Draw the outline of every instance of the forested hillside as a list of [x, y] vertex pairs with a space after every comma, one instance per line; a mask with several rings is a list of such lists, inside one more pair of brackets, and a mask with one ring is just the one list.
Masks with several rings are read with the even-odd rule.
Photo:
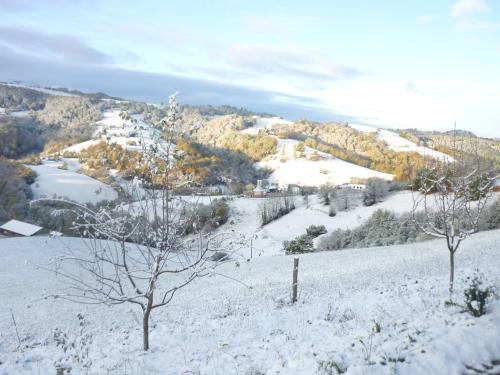
[[500, 168], [500, 143], [498, 140], [479, 137], [470, 132], [461, 130], [442, 132], [438, 132], [420, 131], [416, 129], [407, 129], [400, 131], [400, 135], [419, 144], [425, 144], [439, 151], [453, 155], [455, 149], [463, 152], [470, 157], [477, 155], [486, 161], [490, 162], [495, 168]]
[[[221, 184], [237, 186], [236, 191], [242, 191], [244, 186], [266, 177], [271, 171], [257, 167], [255, 163], [275, 157], [279, 154], [278, 144], [295, 141], [295, 157], [304, 158], [310, 161], [321, 160], [327, 155], [372, 170], [394, 175], [395, 179], [406, 182], [413, 180], [421, 169], [438, 161], [415, 152], [404, 152], [392, 149], [376, 132], [364, 132], [346, 123], [322, 123], [303, 120], [294, 122], [284, 121], [262, 126], [256, 124], [269, 115], [229, 106], [203, 106], [181, 105], [180, 110], [180, 132], [176, 142], [178, 149], [182, 154], [178, 161], [176, 173], [180, 179], [188, 179], [199, 184]], [[0, 85], [0, 106], [5, 114], [0, 114], [0, 155], [12, 159], [18, 159], [31, 154], [77, 156], [84, 172], [103, 181], [112, 181], [108, 169], [116, 170], [126, 178], [144, 174], [140, 153], [140, 137], [146, 126], [153, 130], [166, 114], [164, 106], [116, 99], [102, 93], [90, 94], [62, 88], [33, 89], [22, 87]], [[470, 154], [475, 152], [496, 166], [500, 165], [500, 142], [473, 136], [468, 133], [460, 132], [455, 138], [451, 133], [422, 132], [412, 129], [398, 132], [403, 137], [418, 145], [425, 145], [448, 154], [452, 153], [453, 142], [459, 143], [459, 148]], [[126, 131], [123, 126], [124, 122], [116, 116], [115, 123], [103, 125], [103, 118], [113, 112], [126, 113], [141, 124], [129, 124]], [[66, 148], [86, 141], [90, 143], [80, 152], [67, 152]], [[16, 117], [8, 113], [22, 110], [27, 111]]]

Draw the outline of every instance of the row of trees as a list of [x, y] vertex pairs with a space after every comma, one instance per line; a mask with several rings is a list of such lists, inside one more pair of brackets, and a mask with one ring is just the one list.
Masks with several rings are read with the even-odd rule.
[[39, 91], [31, 89], [0, 84], [0, 108], [30, 110], [38, 110], [43, 108], [48, 95]]

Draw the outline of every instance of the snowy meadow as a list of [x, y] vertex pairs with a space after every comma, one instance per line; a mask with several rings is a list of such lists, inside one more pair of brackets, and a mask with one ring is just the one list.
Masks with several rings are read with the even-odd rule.
[[486, 315], [476, 319], [462, 309], [463, 291], [478, 271], [487, 284], [499, 286], [498, 255], [500, 235], [498, 231], [480, 233], [465, 243], [458, 256], [457, 282], [454, 300], [458, 305], [448, 305], [447, 272], [447, 255], [439, 240], [407, 245], [300, 255], [298, 303], [291, 305], [290, 300], [293, 257], [285, 256], [254, 259], [248, 262], [228, 262], [206, 277], [197, 280], [177, 295], [174, 303], [152, 315], [151, 350], [146, 353], [141, 349], [140, 314], [128, 306], [106, 307], [99, 305], [80, 305], [47, 297], [64, 287], [64, 281], [55, 274], [36, 268], [67, 247], [86, 252], [85, 243], [79, 239], [2, 239], [1, 254], [3, 261], [1, 267], [2, 298], [8, 302], [0, 307], [0, 374], [54, 373], [56, 363], [70, 364], [72, 374], [176, 374], [186, 373], [213, 374], [337, 374], [393, 374], [465, 374], [468, 366], [491, 366], [500, 351], [500, 305], [497, 301], [490, 305]]

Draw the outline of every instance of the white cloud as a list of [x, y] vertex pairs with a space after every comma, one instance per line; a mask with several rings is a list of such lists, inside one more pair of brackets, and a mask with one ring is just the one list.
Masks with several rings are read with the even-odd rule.
[[356, 68], [334, 63], [326, 56], [317, 52], [300, 49], [274, 47], [259, 45], [239, 44], [232, 46], [228, 52], [227, 61], [233, 66], [261, 75], [274, 75], [283, 77], [284, 80], [297, 79], [313, 82], [317, 81], [330, 83], [342, 79], [347, 79], [356, 77], [362, 74]]
[[473, 14], [481, 13], [486, 12], [489, 8], [484, 0], [460, 0], [451, 7], [451, 13], [452, 17], [457, 18], [466, 17]]
[[494, 101], [500, 91], [495, 83], [480, 84], [476, 82], [457, 80], [426, 80], [413, 82], [379, 79], [370, 75], [361, 79], [349, 81], [342, 81], [331, 87], [328, 91], [320, 93], [324, 107], [351, 117], [356, 117], [358, 122], [386, 127], [407, 128], [412, 127], [427, 130], [449, 130], [456, 121], [460, 128], [467, 129], [482, 135], [499, 136], [495, 126], [500, 120]]

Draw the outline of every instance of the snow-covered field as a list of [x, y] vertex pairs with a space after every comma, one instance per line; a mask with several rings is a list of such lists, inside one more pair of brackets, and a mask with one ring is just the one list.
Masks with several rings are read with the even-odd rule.
[[399, 152], [416, 152], [423, 156], [431, 157], [438, 160], [449, 162], [454, 160], [451, 156], [424, 146], [420, 146], [392, 131], [365, 125], [351, 124], [349, 126], [359, 131], [368, 133], [377, 132], [377, 136], [378, 140], [383, 141], [392, 149]]
[[[269, 180], [277, 183], [281, 186], [291, 184], [296, 184], [302, 186], [320, 186], [327, 183], [336, 184], [349, 183], [353, 177], [363, 178], [378, 177], [387, 180], [391, 180], [393, 175], [376, 171], [341, 160], [330, 155], [305, 146], [304, 155], [302, 156], [298, 155], [295, 148], [299, 141], [291, 139], [278, 139], [277, 153], [264, 159], [258, 163], [258, 167], [267, 167], [274, 171]], [[313, 154], [315, 155], [317, 160], [310, 159]]]
[[[141, 348], [140, 313], [135, 307], [122, 305], [113, 307], [81, 305], [45, 297], [64, 287], [63, 280], [35, 266], [62, 252], [66, 246], [78, 251], [86, 251], [81, 239], [24, 238], [0, 239], [0, 299], [6, 303], [0, 304], [0, 375], [55, 374], [54, 363], [61, 358], [88, 351], [91, 374], [329, 374], [320, 370], [321, 362], [334, 364], [347, 370], [346, 374], [468, 374], [465, 365], [481, 368], [500, 358], [500, 302], [494, 302], [485, 317], [473, 318], [458, 307], [446, 306], [448, 261], [447, 252], [441, 240], [408, 245], [300, 255], [299, 276], [299, 302], [293, 306], [289, 302], [293, 258], [288, 256], [256, 259], [238, 264], [228, 263], [217, 268], [217, 274], [199, 280], [177, 294], [168, 307], [152, 314], [151, 351], [144, 353]], [[465, 241], [457, 254], [456, 302], [461, 303], [467, 277], [479, 268], [488, 284], [500, 285], [498, 266], [498, 249], [500, 245], [500, 231], [480, 233]], [[77, 344], [65, 354], [53, 338], [57, 328], [67, 334], [69, 343]], [[93, 338], [82, 348], [77, 317], [82, 312], [89, 324], [84, 333]], [[87, 374], [74, 359], [72, 374]], [[380, 332], [374, 332], [374, 326], [380, 326]]]
[[62, 152], [78, 153], [87, 148], [98, 143], [103, 140], [111, 144], [118, 144], [127, 150], [136, 151], [143, 151], [141, 144], [148, 145], [154, 142], [152, 138], [157, 131], [150, 125], [141, 120], [141, 116], [135, 116], [137, 123], [123, 120], [120, 116], [120, 110], [111, 110], [103, 112], [103, 119], [96, 123], [97, 129], [93, 139], [65, 148]]
[[[104, 200], [114, 200], [118, 196], [117, 192], [108, 185], [85, 175], [75, 172], [79, 167], [79, 163], [73, 159], [66, 159], [57, 162], [51, 161], [44, 161], [42, 165], [30, 165], [29, 167], [35, 171], [38, 176], [31, 188], [35, 199], [46, 197], [52, 198], [53, 196], [64, 197], [80, 202], [88, 202], [95, 203]], [[68, 166], [68, 170], [58, 169], [66, 160]]]
[[[222, 229], [241, 234], [247, 239], [247, 246], [240, 250], [241, 254], [244, 258], [250, 257], [250, 238], [254, 257], [263, 256], [263, 257], [279, 255], [283, 254], [282, 246], [283, 242], [306, 232], [306, 228], [311, 225], [324, 225], [329, 232], [338, 229], [351, 229], [361, 225], [370, 218], [374, 211], [378, 209], [385, 209], [400, 214], [412, 211], [413, 201], [410, 191], [391, 194], [384, 201], [368, 207], [361, 205], [350, 210], [338, 212], [333, 218], [328, 215], [328, 207], [319, 203], [316, 196], [310, 196], [307, 208], [301, 196], [295, 197], [295, 204], [297, 208], [281, 218], [262, 227], [260, 220], [260, 207], [266, 199], [252, 198], [239, 198], [229, 201], [231, 212], [229, 223], [225, 224]], [[316, 242], [322, 237], [316, 238]]]
[[448, 162], [453, 161], [452, 157], [448, 155], [424, 146], [419, 146], [412, 142], [406, 139], [391, 131], [385, 130], [380, 130], [378, 134], [378, 139], [383, 141], [387, 143], [390, 148], [396, 151], [403, 152], [416, 152], [424, 156], [431, 157], [435, 159]]
[[242, 133], [255, 135], [256, 133], [257, 135], [260, 130], [264, 130], [273, 126], [274, 125], [282, 124], [286, 124], [287, 125], [293, 123], [290, 121], [286, 120], [279, 117], [271, 117], [269, 118], [255, 117], [256, 122], [254, 126], [248, 128], [243, 130]]
[[[277, 154], [267, 157], [255, 165], [260, 168], [268, 168], [273, 171], [269, 180], [276, 183], [281, 186], [292, 184], [304, 186], [319, 186], [328, 183], [336, 184], [349, 183], [353, 177], [365, 178], [376, 177], [391, 180], [393, 175], [379, 172], [366, 168], [341, 160], [321, 151], [305, 146], [304, 153], [296, 153], [296, 147], [299, 141], [292, 139], [281, 139], [277, 138]], [[242, 133], [249, 134], [257, 134], [260, 130], [272, 127], [277, 124], [291, 124], [292, 122], [276, 117], [270, 118], [257, 118], [255, 126], [243, 130]]]

